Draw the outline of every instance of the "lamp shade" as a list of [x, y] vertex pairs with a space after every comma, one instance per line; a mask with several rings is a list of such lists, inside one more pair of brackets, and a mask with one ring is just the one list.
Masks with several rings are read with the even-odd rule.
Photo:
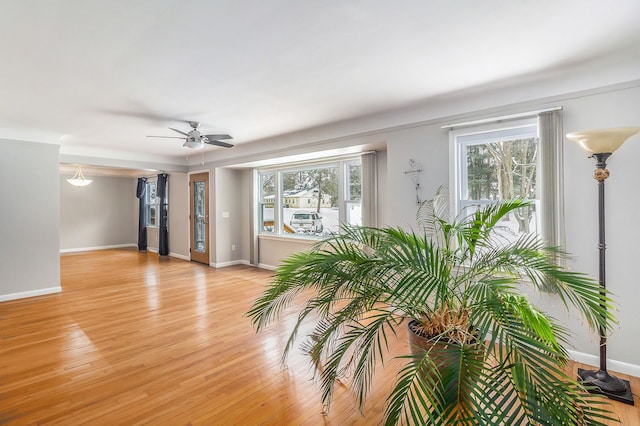
[[204, 143], [200, 140], [192, 140], [188, 139], [183, 145], [183, 147], [187, 147], [187, 148], [195, 150], [199, 150], [204, 148]]
[[89, 185], [92, 181], [93, 180], [87, 179], [86, 179], [82, 172], [81, 167], [80, 165], [77, 166], [77, 170], [76, 172], [72, 178], [66, 179], [68, 183], [69, 183], [74, 186], [85, 186]]
[[627, 139], [640, 131], [640, 127], [624, 127], [620, 128], [614, 128], [573, 132], [566, 135], [568, 140], [575, 142], [579, 145], [586, 151], [592, 154], [612, 153], [618, 149]]

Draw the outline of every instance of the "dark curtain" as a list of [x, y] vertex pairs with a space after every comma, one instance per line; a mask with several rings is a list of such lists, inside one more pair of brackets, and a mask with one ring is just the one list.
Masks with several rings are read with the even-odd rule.
[[146, 184], [147, 178], [138, 178], [136, 196], [139, 200], [139, 222], [138, 245], [138, 250], [147, 250], [147, 236], [146, 229], [145, 206], [145, 202]]
[[167, 196], [167, 189], [166, 191], [168, 175], [164, 173], [157, 176], [157, 182], [156, 195], [159, 199], [160, 203], [159, 226], [159, 240], [158, 255], [169, 255], [168, 232], [168, 219]]

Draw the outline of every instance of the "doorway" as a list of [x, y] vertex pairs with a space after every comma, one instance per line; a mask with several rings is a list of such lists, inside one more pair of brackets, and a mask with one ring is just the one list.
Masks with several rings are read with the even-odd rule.
[[209, 188], [209, 174], [205, 172], [190, 175], [189, 183], [190, 193], [190, 213], [189, 217], [190, 229], [190, 250], [191, 260], [209, 265], [210, 261], [209, 256], [209, 204], [208, 200]]

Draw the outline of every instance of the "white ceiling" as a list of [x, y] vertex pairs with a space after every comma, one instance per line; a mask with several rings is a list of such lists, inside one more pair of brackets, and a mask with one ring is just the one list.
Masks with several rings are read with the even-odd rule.
[[[178, 139], [151, 139], [147, 135], [174, 136], [169, 126], [187, 130], [186, 120], [201, 121], [203, 133], [230, 133], [236, 144], [244, 144], [332, 122], [426, 102], [435, 97], [538, 74], [566, 73], [608, 60], [607, 67], [640, 63], [640, 0], [536, 0], [397, 0], [301, 0], [3, 0], [0, 4], [0, 137], [59, 142], [63, 154], [117, 156], [125, 152], [143, 156], [164, 155], [183, 161], [190, 153]], [[225, 149], [207, 146], [206, 150]]]

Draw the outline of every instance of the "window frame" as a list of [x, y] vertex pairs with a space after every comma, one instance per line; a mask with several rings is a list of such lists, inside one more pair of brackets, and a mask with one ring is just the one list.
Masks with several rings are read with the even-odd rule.
[[[514, 120], [504, 121], [485, 124], [471, 125], [461, 128], [453, 129], [449, 132], [450, 146], [450, 198], [453, 202], [452, 216], [456, 216], [469, 207], [486, 205], [498, 202], [505, 199], [487, 200], [473, 200], [465, 198], [467, 189], [466, 185], [468, 181], [467, 154], [467, 146], [478, 145], [504, 140], [504, 137], [492, 137], [488, 135], [500, 132], [510, 133], [514, 140], [521, 136], [536, 137], [537, 139], [539, 153], [536, 160], [536, 185], [535, 198], [528, 198], [534, 203], [536, 235], [544, 235], [543, 225], [541, 221], [541, 211], [545, 197], [542, 193], [541, 179], [544, 179], [541, 164], [545, 153], [541, 151], [540, 126], [536, 116]], [[534, 132], [524, 130], [535, 126]]]
[[[144, 207], [145, 215], [145, 223], [147, 227], [157, 227], [158, 212], [157, 181], [154, 179], [148, 179], [145, 183]], [[151, 213], [152, 207], [155, 207], [155, 215], [153, 215], [154, 220], [152, 224], [151, 220], [152, 216]], [[153, 186], [153, 202], [151, 202], [151, 189]]]
[[[148, 178], [145, 183], [144, 209], [145, 215], [145, 224], [147, 227], [156, 228], [160, 226], [160, 216], [162, 213], [162, 207], [160, 197], [157, 196], [157, 178], [153, 177], [154, 178]], [[166, 208], [169, 209], [169, 184], [167, 181], [166, 194]], [[153, 202], [150, 202], [151, 187], [154, 187], [154, 197]], [[155, 212], [154, 216], [155, 220], [152, 224], [151, 219], [151, 213], [152, 207]]]
[[[360, 205], [360, 221], [356, 224], [363, 225], [363, 202], [362, 198], [363, 188], [363, 168], [362, 159], [361, 157], [356, 160], [349, 160], [344, 162], [343, 171], [345, 175], [343, 181], [344, 189], [343, 187], [344, 195], [343, 199], [344, 205], [344, 221], [352, 224], [350, 214], [353, 206]], [[352, 199], [351, 188], [352, 190], [352, 181], [351, 177], [352, 173], [350, 167], [355, 164], [358, 164], [360, 169], [360, 197], [356, 199]]]
[[[348, 220], [346, 208], [352, 204], [359, 204], [362, 212], [362, 195], [358, 201], [346, 199], [349, 195], [346, 168], [355, 163], [360, 163], [362, 173], [362, 162], [361, 155], [340, 157], [309, 162], [288, 163], [276, 165], [271, 167], [261, 167], [255, 169], [256, 183], [257, 189], [254, 204], [258, 210], [257, 217], [257, 236], [267, 236], [277, 238], [291, 238], [316, 241], [326, 238], [322, 235], [291, 233], [284, 232], [284, 220], [283, 209], [285, 202], [283, 183], [283, 174], [300, 170], [319, 169], [337, 167], [337, 189], [338, 199], [336, 204], [338, 209], [338, 222], [339, 226]], [[272, 173], [274, 173], [273, 230], [264, 230], [264, 213], [263, 206], [269, 204], [264, 202], [263, 176]], [[299, 206], [300, 209], [312, 210], [304, 206]], [[362, 186], [362, 175], [359, 181]]]

